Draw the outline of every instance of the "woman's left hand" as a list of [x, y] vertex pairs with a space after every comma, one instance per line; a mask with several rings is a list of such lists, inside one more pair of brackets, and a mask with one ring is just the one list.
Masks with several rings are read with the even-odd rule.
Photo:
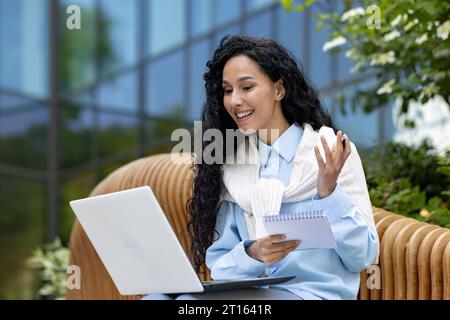
[[325, 153], [326, 161], [325, 163], [316, 145], [314, 149], [319, 168], [317, 187], [317, 192], [319, 193], [320, 199], [326, 197], [332, 193], [336, 186], [338, 177], [347, 159], [351, 152], [350, 141], [346, 135], [344, 135], [339, 130], [336, 136], [337, 141], [330, 150], [325, 138], [321, 135], [321, 140]]

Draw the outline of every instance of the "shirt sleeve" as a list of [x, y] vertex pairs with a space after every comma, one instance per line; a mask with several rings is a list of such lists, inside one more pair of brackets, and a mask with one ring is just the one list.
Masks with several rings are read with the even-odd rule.
[[258, 277], [262, 275], [267, 267], [266, 264], [250, 257], [245, 250], [253, 241], [249, 240], [241, 240], [237, 228], [234, 209], [232, 203], [228, 201], [222, 201], [219, 208], [215, 227], [214, 240], [212, 244], [207, 250], [205, 260], [207, 266], [211, 272], [211, 277], [216, 280], [233, 279], [254, 277]]
[[336, 251], [344, 265], [350, 272], [359, 272], [370, 266], [377, 252], [378, 238], [371, 230], [360, 216], [357, 208], [352, 202], [350, 198], [338, 183], [335, 189], [329, 196], [318, 200], [318, 193], [313, 198], [315, 208], [326, 211], [332, 231], [336, 241]]

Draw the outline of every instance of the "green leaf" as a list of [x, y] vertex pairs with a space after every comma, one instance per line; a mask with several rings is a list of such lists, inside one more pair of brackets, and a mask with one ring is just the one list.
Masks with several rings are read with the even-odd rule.
[[280, 0], [280, 1], [282, 5], [288, 12], [292, 11], [293, 1], [294, 0]]
[[43, 296], [47, 296], [53, 294], [55, 292], [55, 288], [53, 286], [49, 285], [45, 285], [39, 290], [39, 294]]

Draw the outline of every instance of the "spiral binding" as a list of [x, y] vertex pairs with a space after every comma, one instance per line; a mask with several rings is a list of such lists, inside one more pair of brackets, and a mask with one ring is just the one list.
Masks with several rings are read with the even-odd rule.
[[321, 210], [313, 210], [315, 211], [310, 211], [296, 212], [286, 213], [278, 215], [270, 215], [264, 216], [264, 222], [283, 221], [296, 220], [309, 219], [318, 218], [322, 218], [326, 216], [325, 212]]

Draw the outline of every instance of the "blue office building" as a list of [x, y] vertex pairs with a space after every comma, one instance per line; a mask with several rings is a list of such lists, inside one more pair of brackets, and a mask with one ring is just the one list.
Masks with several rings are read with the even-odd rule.
[[[322, 101], [331, 114], [337, 126], [343, 129], [361, 149], [392, 137], [393, 129], [390, 110], [381, 109], [369, 114], [348, 112], [345, 117], [340, 111], [337, 96], [341, 93], [349, 93], [370, 82], [370, 78], [349, 72], [353, 64], [342, 55], [331, 57], [321, 48], [328, 39], [327, 30], [317, 31], [315, 14], [335, 9], [337, 1], [320, 1], [304, 12], [286, 12], [277, 0], [0, 0], [0, 298], [32, 298], [37, 283], [23, 262], [35, 247], [58, 236], [67, 242], [74, 217], [68, 205], [69, 200], [86, 196], [98, 182], [117, 167], [139, 157], [171, 150], [170, 134], [174, 128], [192, 127], [194, 120], [199, 120], [204, 96], [203, 75], [206, 63], [221, 38], [227, 34], [244, 34], [275, 39], [291, 51], [309, 79], [317, 86]], [[80, 30], [69, 27], [73, 11], [68, 9], [72, 4], [80, 8]]]

